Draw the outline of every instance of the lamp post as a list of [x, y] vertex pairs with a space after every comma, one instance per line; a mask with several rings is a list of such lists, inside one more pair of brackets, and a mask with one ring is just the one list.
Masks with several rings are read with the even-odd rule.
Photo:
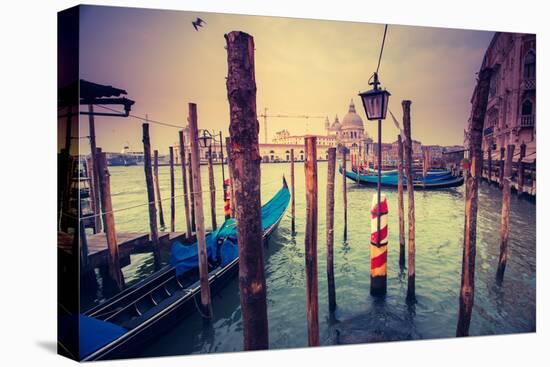
[[[376, 71], [371, 78], [372, 81], [369, 81], [369, 85], [374, 87], [370, 90], [359, 93], [365, 110], [366, 114], [368, 120], [378, 120], [378, 164], [377, 187], [377, 221], [376, 246], [379, 250], [381, 246], [381, 235], [380, 231], [381, 223], [381, 186], [382, 142], [381, 138], [382, 130], [381, 123], [386, 117], [390, 93], [384, 89], [379, 88], [380, 83], [378, 79], [378, 75]], [[371, 294], [378, 293], [374, 290], [371, 276]], [[386, 287], [384, 282], [383, 288], [381, 292], [385, 294]], [[371, 267], [373, 266], [371, 258]]]
[[[213, 142], [215, 143], [219, 142], [220, 146], [220, 157], [222, 168], [222, 178], [223, 198], [224, 202], [226, 197], [227, 187], [225, 181], [224, 165], [223, 144], [222, 132], [220, 130], [219, 134], [212, 133], [206, 129], [201, 130], [201, 135], [198, 139], [200, 144], [203, 148], [208, 148], [209, 157], [211, 157], [212, 151], [211, 147]], [[215, 137], [218, 136], [218, 139]]]

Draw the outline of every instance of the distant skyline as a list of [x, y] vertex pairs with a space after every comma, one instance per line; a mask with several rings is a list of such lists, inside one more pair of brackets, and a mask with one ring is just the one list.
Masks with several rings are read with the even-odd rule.
[[[227, 57], [223, 35], [234, 30], [245, 31], [254, 37], [256, 50], [255, 54], [258, 114], [268, 107], [268, 114], [313, 115], [328, 116], [331, 123], [336, 115], [342, 120], [352, 98], [363, 121], [368, 135], [376, 140], [376, 124], [367, 120], [357, 93], [369, 88], [368, 80], [376, 67], [384, 26], [380, 24], [161, 10], [114, 7], [81, 6], [80, 53], [80, 78], [128, 90], [128, 98], [137, 101], [131, 110], [133, 114], [181, 126], [186, 126], [187, 104], [194, 101], [198, 106], [199, 128], [220, 130], [227, 136], [229, 122], [225, 80], [227, 73]], [[390, 109], [400, 120], [402, 115], [401, 100], [412, 99], [412, 137], [427, 145], [461, 145], [470, 110], [470, 99], [475, 83], [475, 77], [494, 32], [390, 25], [379, 74], [382, 85], [391, 92]], [[141, 150], [141, 121], [131, 118], [96, 117], [97, 144], [107, 151], [120, 151], [126, 143], [135, 150]], [[324, 134], [324, 119], [270, 118], [268, 122], [269, 143], [277, 131], [288, 129], [292, 135]], [[151, 124], [151, 145], [163, 154], [178, 140], [178, 129]], [[389, 115], [383, 126], [383, 142], [395, 141], [397, 132]], [[191, 22], [199, 16], [207, 22], [196, 32]], [[88, 119], [81, 115], [81, 135], [88, 135]], [[260, 142], [264, 142], [263, 121], [260, 117]], [[83, 146], [83, 153], [89, 151], [89, 146]]]

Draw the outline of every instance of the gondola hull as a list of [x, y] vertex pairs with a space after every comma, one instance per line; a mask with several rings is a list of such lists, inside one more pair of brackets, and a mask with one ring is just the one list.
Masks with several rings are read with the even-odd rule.
[[[195, 312], [199, 312], [200, 298], [200, 285], [197, 274], [186, 275], [194, 280], [189, 284], [182, 284], [187, 276], [178, 276], [174, 266], [168, 265], [148, 278], [128, 288], [111, 299], [85, 313], [85, 316], [125, 327], [128, 331], [114, 340], [91, 353], [80, 357], [84, 361], [127, 358], [135, 353], [141, 347], [164, 333]], [[209, 280], [211, 295], [215, 296], [238, 274], [239, 262], [238, 256], [225, 266], [216, 268], [210, 271]], [[263, 238], [266, 243], [278, 227], [289, 201], [285, 197], [286, 203], [279, 204], [277, 218], [264, 229]], [[135, 310], [137, 316], [124, 320], [121, 316], [130, 310]], [[140, 311], [141, 306], [145, 301], [154, 303], [148, 309]], [[165, 298], [160, 301], [157, 296], [162, 292]], [[289, 191], [285, 181], [284, 186], [279, 193], [284, 190]]]
[[[450, 174], [439, 173], [434, 175], [429, 175], [425, 177], [419, 176], [413, 179], [413, 186], [415, 190], [432, 190], [450, 188], [462, 186], [464, 182], [464, 178], [461, 176], [456, 177]], [[375, 187], [377, 186], [377, 176], [370, 174], [364, 174], [346, 171], [345, 173], [346, 177], [356, 182], [361, 185]], [[386, 187], [397, 188], [398, 184], [398, 179], [397, 175], [390, 174], [390, 175], [381, 175], [381, 186]], [[406, 189], [407, 185], [405, 178], [403, 181], [403, 187]], [[344, 174], [343, 168], [340, 166], [340, 173]]]

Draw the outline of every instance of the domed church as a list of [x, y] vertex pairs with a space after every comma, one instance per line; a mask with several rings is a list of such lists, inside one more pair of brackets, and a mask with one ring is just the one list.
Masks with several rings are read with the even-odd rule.
[[349, 156], [352, 164], [357, 165], [362, 164], [368, 152], [365, 151], [368, 143], [373, 141], [368, 136], [365, 131], [362, 118], [357, 114], [353, 99], [352, 99], [349, 106], [348, 113], [343, 118], [341, 124], [337, 115], [334, 121], [329, 127], [328, 120], [326, 121], [325, 125], [327, 129], [327, 134], [333, 136], [335, 135], [339, 146], [345, 147], [349, 149]]

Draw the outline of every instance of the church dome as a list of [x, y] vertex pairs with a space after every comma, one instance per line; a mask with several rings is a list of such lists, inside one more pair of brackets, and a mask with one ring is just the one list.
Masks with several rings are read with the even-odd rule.
[[352, 98], [349, 108], [348, 112], [344, 117], [342, 121], [342, 129], [359, 129], [364, 130], [363, 121], [362, 119], [356, 112], [354, 103]]
[[331, 130], [335, 131], [340, 130], [341, 126], [341, 122], [340, 124], [337, 114], [335, 118], [335, 119], [330, 128]]

